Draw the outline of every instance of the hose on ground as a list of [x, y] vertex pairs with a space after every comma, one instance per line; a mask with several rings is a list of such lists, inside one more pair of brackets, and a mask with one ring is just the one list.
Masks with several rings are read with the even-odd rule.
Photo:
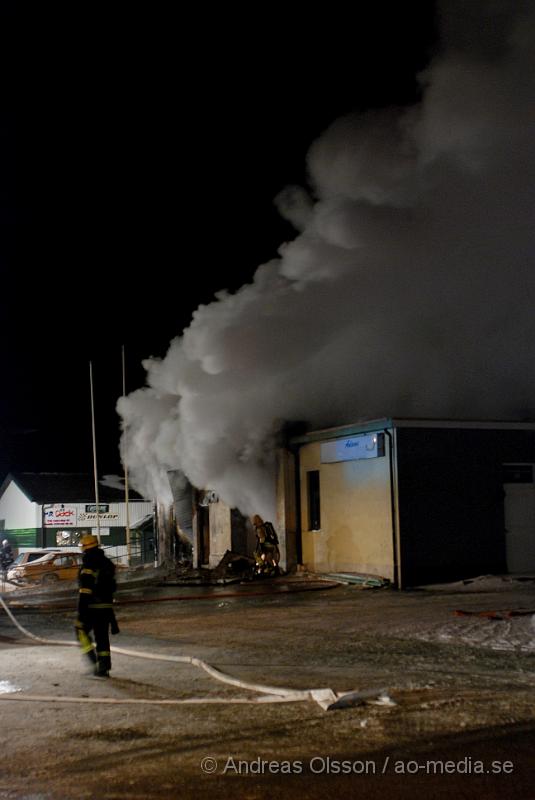
[[[280, 687], [275, 687], [243, 681], [226, 674], [196, 656], [178, 656], [148, 653], [112, 646], [111, 651], [116, 654], [145, 659], [188, 664], [202, 669], [216, 680], [261, 695], [257, 698], [207, 698], [205, 702], [238, 702], [242, 703], [275, 702], [290, 702], [314, 700], [325, 710], [340, 700], [346, 693], [335, 693], [331, 688], [298, 690]], [[78, 642], [49, 639], [37, 636], [26, 629], [17, 621], [0, 594], [0, 604], [14, 625], [27, 637], [43, 644], [65, 646], [78, 646]], [[92, 698], [72, 698], [47, 696], [11, 695], [0, 695], [0, 700], [45, 700], [67, 702], [86, 701]], [[202, 702], [201, 697], [183, 700], [167, 701], [130, 699], [129, 703], [180, 704], [191, 702], [195, 703]], [[93, 702], [127, 702], [110, 698], [95, 698]]]

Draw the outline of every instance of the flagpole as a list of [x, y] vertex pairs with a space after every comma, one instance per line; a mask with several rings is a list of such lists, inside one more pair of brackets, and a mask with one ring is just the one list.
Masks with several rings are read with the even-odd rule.
[[92, 428], [93, 450], [94, 482], [95, 488], [96, 516], [97, 514], [97, 537], [99, 546], [101, 542], [100, 531], [100, 507], [99, 502], [98, 479], [97, 467], [96, 444], [95, 422], [94, 405], [92, 362], [89, 362], [90, 374], [91, 404]]
[[[127, 461], [127, 429], [126, 425], [123, 434], [123, 459], [125, 483], [126, 524], [127, 561], [129, 567], [131, 563], [131, 538], [130, 527], [129, 504], [128, 464]], [[123, 344], [122, 349], [122, 367], [123, 389], [123, 397], [126, 397], [126, 381], [125, 358], [125, 349]]]

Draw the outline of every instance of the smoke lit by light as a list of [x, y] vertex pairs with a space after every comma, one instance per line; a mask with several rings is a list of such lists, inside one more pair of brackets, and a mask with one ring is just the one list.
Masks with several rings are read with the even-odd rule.
[[291, 187], [276, 198], [279, 210], [296, 226], [296, 238], [281, 245], [278, 255], [258, 268], [252, 281], [233, 294], [221, 292], [211, 304], [198, 307], [188, 328], [172, 342], [165, 358], [146, 361], [147, 386], [118, 401], [125, 428], [131, 482], [147, 496], [168, 496], [166, 469], [181, 469], [197, 487], [214, 487], [224, 501], [245, 513], [274, 518], [273, 450], [277, 432], [287, 420], [306, 420], [312, 428], [383, 416], [514, 418], [535, 417], [535, 320], [533, 203], [535, 123], [533, 113], [535, 71], [534, 12], [520, 3], [505, 3], [512, 11], [500, 18], [500, 31], [488, 42], [488, 26], [473, 17], [475, 7], [487, 14], [488, 3], [468, 3], [475, 39], [465, 40], [459, 14], [449, 17], [447, 2], [443, 14], [444, 47], [420, 79], [424, 88], [423, 100], [416, 107], [367, 112], [338, 119], [311, 145], [308, 155], [309, 187]]

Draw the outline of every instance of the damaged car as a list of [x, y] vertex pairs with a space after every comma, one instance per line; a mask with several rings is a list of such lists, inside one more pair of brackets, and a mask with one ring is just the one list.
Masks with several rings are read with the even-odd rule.
[[37, 559], [24, 563], [14, 564], [8, 573], [8, 580], [18, 584], [29, 583], [35, 583], [47, 585], [55, 584], [61, 581], [72, 581], [77, 579], [83, 556], [79, 553], [48, 552]]

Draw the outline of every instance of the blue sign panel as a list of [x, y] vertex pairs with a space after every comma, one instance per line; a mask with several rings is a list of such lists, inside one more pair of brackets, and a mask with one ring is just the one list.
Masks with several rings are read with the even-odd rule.
[[337, 462], [375, 458], [383, 454], [379, 452], [378, 442], [380, 434], [373, 433], [369, 434], [364, 434], [342, 439], [321, 443], [321, 463], [333, 463]]

